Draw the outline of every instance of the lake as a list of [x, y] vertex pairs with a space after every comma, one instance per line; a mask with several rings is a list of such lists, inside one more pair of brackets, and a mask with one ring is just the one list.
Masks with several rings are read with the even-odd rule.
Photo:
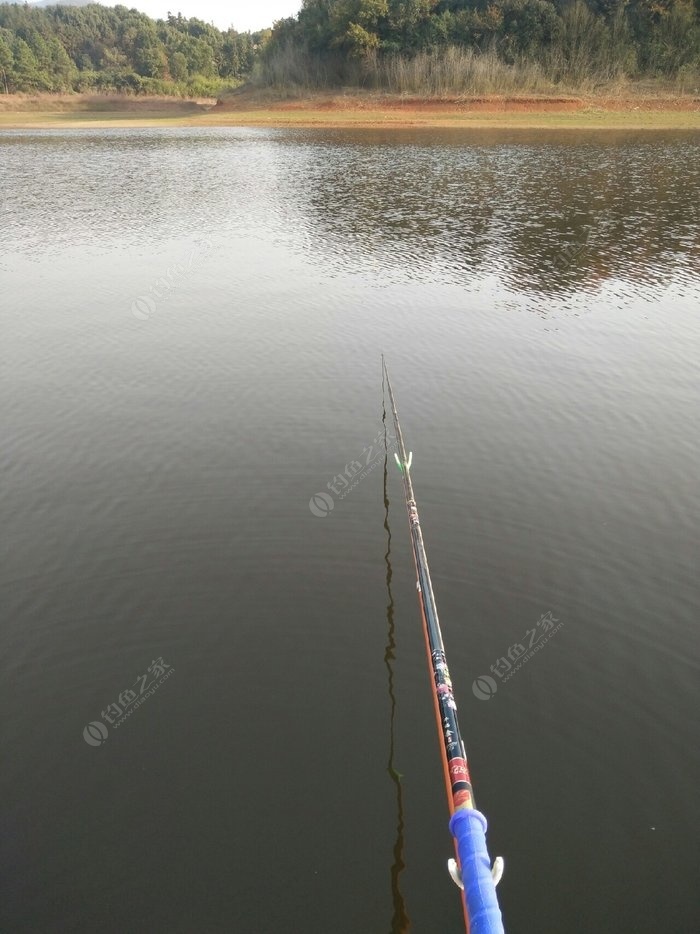
[[699, 747], [698, 556], [700, 552], [700, 136], [678, 133], [227, 129], [12, 131], [0, 134], [0, 314], [3, 342], [0, 688], [3, 734], [0, 930], [11, 932], [177, 932], [430, 934], [463, 930], [459, 895], [445, 870], [452, 848], [400, 477], [384, 444], [381, 353], [386, 355], [402, 420], [478, 807], [488, 816], [490, 854], [506, 858], [499, 894], [508, 934], [690, 934], [700, 928], [697, 894]]

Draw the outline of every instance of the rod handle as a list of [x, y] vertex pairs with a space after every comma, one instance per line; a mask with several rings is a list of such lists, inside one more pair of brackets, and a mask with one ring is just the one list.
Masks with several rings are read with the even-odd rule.
[[463, 894], [470, 926], [470, 934], [504, 934], [502, 918], [497, 898], [486, 841], [487, 822], [483, 814], [475, 809], [465, 808], [456, 811], [450, 821], [450, 830], [456, 841], [464, 890]]

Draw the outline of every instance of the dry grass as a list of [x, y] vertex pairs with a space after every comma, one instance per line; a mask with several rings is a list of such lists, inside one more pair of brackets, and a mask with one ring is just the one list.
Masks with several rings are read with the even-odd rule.
[[12, 109], [0, 109], [0, 128], [85, 128], [163, 126], [223, 126], [374, 127], [476, 127], [614, 129], [700, 129], [700, 97], [663, 95], [658, 87], [652, 95], [640, 88], [603, 96], [569, 96], [561, 94], [439, 95], [431, 97], [345, 90], [337, 93], [286, 92], [282, 97], [270, 89], [235, 92], [217, 105], [179, 101], [168, 98], [113, 98], [75, 95], [52, 98], [47, 96], [4, 100]]
[[370, 54], [360, 60], [348, 60], [337, 55], [314, 56], [302, 53], [297, 47], [276, 48], [274, 55], [260, 63], [251, 84], [261, 90], [271, 90], [281, 99], [295, 93], [324, 90], [369, 91], [434, 98], [439, 97], [501, 95], [550, 95], [622, 97], [657, 94], [666, 97], [700, 94], [700, 75], [694, 71], [680, 71], [674, 79], [631, 81], [620, 66], [602, 56], [595, 60], [591, 51], [586, 48], [579, 59], [567, 60], [559, 49], [550, 50], [542, 62], [522, 57], [511, 63], [504, 61], [495, 50], [483, 51], [455, 46], [411, 56]]
[[146, 112], [156, 112], [175, 116], [200, 112], [215, 105], [216, 101], [212, 99], [184, 100], [177, 98], [162, 96], [138, 96], [123, 94], [60, 94], [41, 93], [37, 94], [22, 94], [0, 95], [0, 113], [69, 113], [74, 114], [82, 112], [93, 114], [98, 113], [112, 113], [140, 114]]

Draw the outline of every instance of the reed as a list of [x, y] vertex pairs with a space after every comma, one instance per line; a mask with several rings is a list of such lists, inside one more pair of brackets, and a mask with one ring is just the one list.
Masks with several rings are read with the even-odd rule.
[[[581, 18], [570, 28], [568, 49], [552, 48], [539, 60], [522, 56], [506, 62], [494, 48], [484, 52], [456, 46], [411, 55], [371, 53], [360, 60], [346, 59], [339, 54], [311, 55], [292, 45], [279, 49], [259, 63], [251, 81], [254, 86], [297, 91], [336, 88], [373, 90], [399, 94], [444, 97], [457, 95], [540, 94], [617, 94], [630, 90], [631, 83], [638, 80], [632, 69], [613, 56], [604, 54], [585, 37], [585, 19]], [[672, 79], [647, 82], [645, 87], [662, 89], [674, 93], [697, 93], [700, 75], [695, 67], [681, 67]], [[635, 55], [627, 52], [628, 65]]]

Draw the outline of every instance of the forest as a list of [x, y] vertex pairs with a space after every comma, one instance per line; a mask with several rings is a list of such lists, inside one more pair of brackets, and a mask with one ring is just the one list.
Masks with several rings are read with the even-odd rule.
[[106, 7], [101, 5], [36, 7], [0, 3], [0, 93], [93, 91], [214, 96], [245, 83], [286, 89], [351, 87], [421, 94], [610, 89], [635, 82], [683, 93], [700, 93], [700, 0], [305, 0], [297, 16], [276, 22], [270, 29], [255, 33], [224, 32], [198, 19], [170, 13], [158, 22], [126, 6]]
[[233, 29], [223, 32], [200, 20], [169, 14], [166, 21], [156, 20], [125, 6], [107, 7], [97, 4], [35, 8], [17, 4], [0, 4], [0, 93], [27, 92], [105, 91], [200, 96], [215, 96], [227, 87], [236, 87], [251, 73], [257, 51], [270, 33], [238, 33]]
[[263, 83], [285, 86], [296, 84], [312, 86], [360, 85], [400, 92], [427, 93], [465, 92], [480, 93], [524, 90], [548, 92], [556, 88], [577, 90], [620, 87], [630, 82], [645, 82], [683, 92], [697, 93], [700, 88], [700, 0], [454, 0], [306, 0], [298, 16], [275, 23], [271, 38], [260, 51], [259, 75]]

